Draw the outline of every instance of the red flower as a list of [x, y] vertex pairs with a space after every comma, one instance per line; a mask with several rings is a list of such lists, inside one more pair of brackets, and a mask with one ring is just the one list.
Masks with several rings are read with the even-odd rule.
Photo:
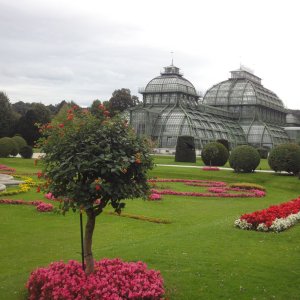
[[103, 114], [104, 114], [104, 116], [108, 117], [110, 115], [109, 111], [105, 110]]
[[67, 120], [72, 121], [74, 117], [74, 115], [73, 114], [69, 114], [67, 117]]
[[106, 109], [105, 108], [103, 104], [99, 104], [98, 108], [102, 110]]
[[60, 126], [58, 127], [63, 128], [64, 126], [64, 124], [62, 123], [58, 125]]
[[44, 175], [43, 174], [42, 172], [37, 172], [37, 177], [40, 178]]
[[101, 186], [100, 185], [96, 185], [95, 188], [98, 192], [101, 188]]
[[36, 191], [39, 193], [41, 191], [39, 186], [38, 186]]

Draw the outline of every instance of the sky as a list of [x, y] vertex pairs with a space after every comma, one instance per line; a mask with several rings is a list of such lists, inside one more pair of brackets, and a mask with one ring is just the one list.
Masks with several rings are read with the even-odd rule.
[[107, 1], [95, 0], [0, 0], [0, 91], [4, 91], [12, 104], [18, 101], [56, 104], [63, 100], [72, 100], [83, 106], [89, 106], [94, 99], [108, 100], [115, 89], [129, 88], [132, 94], [142, 98], [137, 89], [143, 87], [153, 78], [159, 75], [163, 67], [170, 65], [173, 51], [174, 64], [181, 69], [185, 78], [192, 82], [196, 89], [203, 93], [215, 84], [230, 77], [230, 71], [238, 69], [241, 64], [253, 70], [254, 74], [262, 78], [262, 84], [277, 94], [289, 109], [300, 109], [298, 90], [300, 63], [300, 40], [299, 35], [300, 21], [297, 0], [274, 1], [264, 0], [187, 0], [183, 1], [157, 0], [146, 1], [140, 0], [111, 0]]

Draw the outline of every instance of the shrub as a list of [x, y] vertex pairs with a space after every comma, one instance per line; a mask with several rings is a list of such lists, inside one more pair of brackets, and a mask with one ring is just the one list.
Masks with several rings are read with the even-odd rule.
[[293, 173], [295, 176], [300, 170], [300, 148], [297, 144], [289, 143], [285, 143], [287, 144], [282, 144], [277, 146], [273, 148], [269, 155], [268, 162], [271, 168], [272, 169], [276, 172], [285, 171], [289, 173]]
[[118, 259], [104, 259], [95, 263], [95, 272], [87, 277], [78, 262], [74, 261], [70, 261], [66, 264], [62, 262], [57, 262], [51, 263], [47, 268], [39, 268], [32, 272], [26, 286], [29, 294], [27, 298], [31, 300], [38, 299], [63, 299], [67, 300], [80, 299], [100, 299], [104, 300], [125, 299], [151, 299], [156, 300], [163, 299], [164, 293], [163, 280], [159, 271], [149, 270], [145, 264], [141, 262], [132, 262], [128, 263]]
[[13, 139], [11, 138], [10, 137], [11, 147], [10, 155], [14, 156], [18, 155], [18, 154], [20, 150], [18, 143]]
[[18, 144], [19, 150], [23, 147], [27, 145], [26, 141], [25, 140], [25, 139], [18, 135], [15, 136], [11, 138]]
[[195, 145], [194, 141], [194, 137], [190, 136], [179, 136], [177, 141], [175, 157], [175, 161], [178, 162], [190, 162], [195, 163], [196, 161]]
[[259, 154], [261, 159], [267, 159], [268, 157], [269, 150], [266, 148], [257, 148], [257, 150]]
[[33, 150], [31, 146], [27, 145], [25, 146], [20, 149], [20, 155], [23, 157], [21, 158], [28, 159], [32, 158], [33, 152]]
[[0, 157], [7, 157], [13, 152], [14, 144], [12, 142], [11, 138], [7, 137], [4, 137], [0, 139]]
[[212, 142], [205, 145], [202, 151], [202, 159], [205, 165], [222, 166], [227, 162], [229, 156], [229, 152], [228, 151], [224, 145], [218, 142]]
[[234, 170], [236, 172], [243, 172], [248, 173], [252, 172], [256, 169], [260, 162], [260, 157], [258, 151], [254, 148], [250, 146], [246, 145], [242, 145], [244, 146], [238, 146], [232, 150], [229, 160], [230, 165]]
[[223, 144], [221, 145], [225, 146], [225, 147], [229, 152], [230, 148], [230, 145], [228, 141], [229, 140], [223, 139], [218, 139], [217, 142]]

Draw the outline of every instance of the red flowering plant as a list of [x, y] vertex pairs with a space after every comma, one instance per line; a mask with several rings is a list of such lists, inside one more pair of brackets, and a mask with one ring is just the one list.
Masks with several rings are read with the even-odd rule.
[[146, 141], [137, 137], [124, 119], [118, 117], [110, 118], [104, 109], [100, 107], [97, 116], [92, 115], [87, 109], [73, 108], [67, 110], [64, 121], [39, 128], [45, 136], [39, 140], [38, 146], [46, 155], [42, 158], [44, 167], [43, 172], [46, 182], [43, 188], [45, 192], [50, 193], [53, 197], [61, 199], [60, 207], [64, 213], [71, 209], [75, 211], [80, 210], [85, 211], [87, 218], [84, 243], [86, 270], [87, 275], [94, 271], [92, 248], [92, 237], [95, 225], [95, 219], [109, 203], [119, 214], [126, 204], [122, 200], [138, 197], [147, 197], [149, 190], [147, 179], [147, 171], [153, 165], [149, 147]]

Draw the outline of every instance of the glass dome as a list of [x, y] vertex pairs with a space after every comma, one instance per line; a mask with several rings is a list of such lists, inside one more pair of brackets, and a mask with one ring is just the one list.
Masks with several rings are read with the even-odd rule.
[[193, 84], [184, 78], [182, 72], [181, 74], [178, 68], [172, 65], [171, 66], [165, 67], [163, 72], [161, 72], [161, 76], [156, 77], [149, 82], [145, 88], [140, 91], [144, 94], [151, 93], [184, 93], [184, 94], [198, 97], [198, 95]]
[[276, 110], [285, 111], [283, 103], [275, 93], [265, 88], [261, 83], [261, 79], [248, 71], [241, 68], [238, 70], [231, 72], [231, 78], [215, 85], [207, 91], [202, 102], [208, 105], [219, 106], [224, 106], [228, 107], [246, 105], [259, 105]]

